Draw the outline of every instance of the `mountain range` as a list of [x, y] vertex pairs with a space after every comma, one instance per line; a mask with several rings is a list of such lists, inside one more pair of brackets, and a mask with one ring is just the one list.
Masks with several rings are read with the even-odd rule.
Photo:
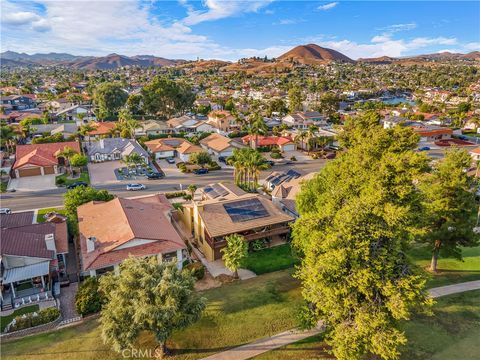
[[[168, 66], [189, 63], [185, 60], [175, 60], [149, 55], [126, 56], [113, 53], [106, 56], [97, 57], [93, 56], [77, 56], [65, 53], [30, 54], [7, 51], [0, 54], [1, 65], [9, 67], [30, 66], [61, 65], [76, 69], [93, 70], [103, 70], [114, 69], [125, 66], [139, 66], [143, 67], [154, 66]], [[297, 46], [280, 56], [272, 63], [265, 63], [256, 59], [241, 65], [224, 62], [225, 66], [239, 70], [243, 67], [254, 71], [257, 67], [263, 70], [279, 66], [288, 67], [294, 64], [305, 64], [309, 65], [324, 64], [331, 62], [355, 63], [356, 61], [335, 50], [321, 47], [315, 44]], [[385, 56], [374, 58], [365, 58], [357, 59], [357, 62], [361, 62], [381, 64], [413, 62], [443, 61], [454, 60], [480, 60], [480, 51], [476, 51], [466, 54], [445, 52], [439, 53], [397, 58]]]

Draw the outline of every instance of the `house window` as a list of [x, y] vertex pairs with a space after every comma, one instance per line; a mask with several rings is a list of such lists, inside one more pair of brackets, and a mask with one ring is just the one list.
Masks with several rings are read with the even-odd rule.
[[176, 261], [177, 255], [177, 251], [173, 252], [162, 254], [162, 260], [166, 262], [169, 261]]

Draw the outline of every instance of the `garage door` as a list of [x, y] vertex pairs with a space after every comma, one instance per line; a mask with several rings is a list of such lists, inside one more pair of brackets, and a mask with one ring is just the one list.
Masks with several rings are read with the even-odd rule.
[[39, 167], [35, 168], [25, 169], [19, 169], [18, 171], [19, 173], [19, 177], [24, 177], [41, 175], [41, 168]]
[[51, 166], [49, 167], [44, 167], [44, 173], [45, 175], [49, 174], [53, 174], [55, 173], [54, 168], [55, 167]]

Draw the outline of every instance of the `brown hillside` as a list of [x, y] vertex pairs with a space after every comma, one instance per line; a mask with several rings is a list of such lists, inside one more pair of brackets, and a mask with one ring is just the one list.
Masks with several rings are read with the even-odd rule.
[[307, 64], [326, 63], [334, 61], [353, 63], [355, 62], [348, 57], [335, 50], [323, 48], [315, 44], [309, 44], [307, 45], [301, 45], [294, 48], [279, 57], [278, 59], [284, 61], [289, 61], [294, 60], [298, 62], [303, 64]]

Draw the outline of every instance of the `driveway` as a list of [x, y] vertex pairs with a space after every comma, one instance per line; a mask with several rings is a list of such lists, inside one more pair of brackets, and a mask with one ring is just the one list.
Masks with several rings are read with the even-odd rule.
[[26, 192], [47, 190], [56, 189], [55, 181], [56, 175], [52, 174], [52, 175], [37, 176], [23, 177], [19, 178], [11, 179], [8, 185], [7, 190], [15, 189], [17, 191], [26, 191]]
[[121, 162], [117, 160], [118, 161], [108, 161], [100, 163], [88, 163], [88, 169], [90, 176], [90, 180], [93, 185], [99, 185], [109, 183], [118, 183], [119, 181], [116, 177], [114, 171], [117, 168], [123, 167], [126, 165]]

